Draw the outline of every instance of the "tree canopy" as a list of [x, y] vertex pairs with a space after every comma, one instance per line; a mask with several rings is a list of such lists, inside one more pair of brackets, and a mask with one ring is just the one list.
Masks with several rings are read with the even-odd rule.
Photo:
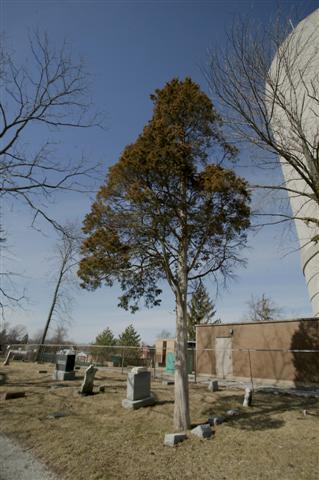
[[223, 167], [221, 162], [235, 157], [237, 152], [233, 145], [227, 143], [221, 132], [222, 121], [209, 99], [190, 78], [183, 80], [173, 79], [151, 96], [154, 106], [153, 115], [135, 142], [125, 148], [118, 162], [110, 168], [105, 183], [100, 189], [89, 213], [85, 219], [83, 229], [86, 237], [82, 244], [82, 255], [79, 272], [84, 288], [95, 289], [103, 284], [112, 286], [114, 281], [119, 282], [123, 294], [120, 298], [120, 306], [133, 312], [138, 308], [140, 299], [144, 297], [146, 306], [155, 306], [160, 304], [161, 282], [166, 279], [176, 299], [176, 338], [175, 389], [176, 397], [174, 418], [175, 428], [183, 430], [189, 426], [186, 356], [187, 350], [187, 305], [188, 283], [210, 274], [217, 278], [220, 273], [224, 278], [233, 273], [234, 266], [242, 262], [239, 253], [246, 242], [246, 230], [249, 225], [249, 195], [246, 182], [232, 171]]

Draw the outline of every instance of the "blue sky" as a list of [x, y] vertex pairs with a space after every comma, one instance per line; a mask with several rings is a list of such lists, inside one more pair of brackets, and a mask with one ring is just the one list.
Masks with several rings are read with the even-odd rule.
[[[82, 56], [91, 75], [92, 99], [96, 106], [106, 112], [106, 130], [65, 131], [58, 134], [36, 130], [29, 132], [28, 142], [32, 145], [47, 139], [59, 140], [58, 153], [68, 158], [78, 158], [84, 150], [89, 162], [103, 161], [104, 171], [117, 160], [125, 145], [133, 141], [151, 116], [152, 106], [149, 95], [172, 78], [190, 76], [207, 92], [207, 85], [200, 68], [207, 62], [207, 50], [225, 42], [225, 30], [237, 15], [248, 16], [261, 23], [275, 13], [278, 3], [273, 1], [136, 1], [125, 2], [95, 1], [30, 1], [0, 0], [0, 30], [5, 32], [7, 42], [19, 62], [24, 61], [28, 56], [27, 41], [28, 31], [37, 28], [47, 31], [52, 42], [58, 44], [66, 38], [74, 57]], [[247, 268], [238, 270], [237, 279], [217, 298], [217, 314], [224, 322], [239, 321], [247, 308], [246, 303], [253, 293], [256, 297], [264, 292], [283, 308], [286, 317], [311, 316], [311, 310], [300, 266], [299, 253], [286, 254], [298, 246], [283, 236], [280, 228], [269, 227], [249, 237], [249, 248], [246, 252]], [[13, 324], [25, 324], [31, 334], [42, 327], [48, 311], [52, 288], [48, 280], [54, 267], [49, 261], [56, 238], [53, 231], [44, 226], [42, 235], [29, 228], [31, 216], [23, 206], [7, 204], [2, 205], [4, 222], [13, 261], [7, 260], [10, 268], [24, 275], [17, 281], [18, 287], [26, 286], [29, 301], [24, 310], [16, 310], [8, 314], [7, 319]], [[174, 332], [173, 298], [169, 290], [165, 290], [162, 307], [151, 310], [142, 310], [133, 316], [117, 307], [118, 290], [105, 287], [93, 293], [81, 291], [75, 298], [70, 336], [77, 342], [89, 342], [108, 325], [117, 335], [131, 322], [145, 341], [152, 342], [162, 328]], [[60, 220], [81, 219], [90, 208], [91, 201], [89, 197], [68, 194], [59, 196], [49, 209]], [[280, 6], [284, 12], [297, 5], [301, 19], [319, 6], [319, 1], [308, 0], [301, 5], [299, 1], [281, 1]], [[213, 296], [216, 287], [208, 280], [208, 288]], [[251, 176], [252, 172], [240, 172]]]

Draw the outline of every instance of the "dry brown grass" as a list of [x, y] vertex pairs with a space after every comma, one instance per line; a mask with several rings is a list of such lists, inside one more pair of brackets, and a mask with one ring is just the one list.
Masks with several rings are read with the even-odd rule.
[[[121, 401], [125, 396], [126, 376], [99, 369], [96, 378], [96, 384], [107, 384], [106, 392], [83, 398], [77, 393], [84, 371], [78, 372], [78, 379], [73, 382], [66, 382], [63, 388], [51, 388], [58, 383], [51, 380], [53, 365], [46, 365], [49, 374], [39, 374], [39, 365], [14, 362], [8, 367], [0, 369], [8, 373], [8, 383], [0, 387], [0, 392], [25, 389], [27, 397], [8, 401], [0, 401], [0, 431], [29, 448], [33, 454], [44, 462], [65, 480], [166, 479], [234, 479], [257, 480], [275, 479], [287, 480], [318, 480], [319, 416], [311, 415], [303, 416], [302, 410], [306, 409], [315, 414], [319, 413], [319, 399], [304, 398], [260, 393], [255, 394], [253, 407], [248, 410], [241, 407], [242, 392], [233, 390], [209, 393], [204, 385], [191, 385], [190, 390], [192, 421], [196, 424], [205, 422], [209, 414], [224, 414], [228, 408], [240, 408], [241, 415], [215, 428], [214, 439], [204, 441], [189, 436], [188, 440], [174, 448], [163, 447], [164, 433], [172, 432], [173, 386], [165, 386], [158, 382], [152, 382], [152, 389], [159, 399], [158, 405], [132, 412], [121, 408]], [[48, 414], [56, 411], [65, 412], [67, 416], [57, 419], [47, 418]]]

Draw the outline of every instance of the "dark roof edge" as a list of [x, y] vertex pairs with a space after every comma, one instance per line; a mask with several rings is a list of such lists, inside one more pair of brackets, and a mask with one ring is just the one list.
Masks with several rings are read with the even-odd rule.
[[244, 322], [233, 322], [229, 323], [213, 324], [199, 324], [195, 325], [196, 329], [198, 327], [220, 327], [234, 325], [234, 326], [245, 325], [263, 324], [280, 323], [290, 322], [311, 321], [319, 321], [319, 317], [311, 317], [307, 318], [287, 319], [274, 320], [268, 321]]

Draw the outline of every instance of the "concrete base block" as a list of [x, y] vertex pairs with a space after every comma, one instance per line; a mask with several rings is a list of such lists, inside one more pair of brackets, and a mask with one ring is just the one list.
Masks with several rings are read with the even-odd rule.
[[225, 417], [216, 415], [217, 416], [210, 416], [208, 419], [207, 423], [211, 425], [212, 426], [219, 425], [225, 422]]
[[208, 424], [201, 424], [203, 425], [199, 425], [195, 428], [191, 430], [191, 433], [194, 435], [198, 436], [198, 437], [203, 439], [206, 438], [210, 438], [213, 434], [213, 432], [210, 425]]
[[187, 435], [183, 433], [173, 433], [171, 434], [165, 434], [164, 441], [164, 445], [169, 446], [173, 446], [187, 439]]
[[155, 404], [155, 399], [152, 395], [143, 399], [132, 401], [133, 400], [123, 399], [122, 402], [122, 406], [125, 408], [134, 410], [142, 407], [151, 406]]
[[74, 380], [75, 378], [75, 371], [67, 372], [56, 370], [53, 373], [53, 380], [64, 381]]

